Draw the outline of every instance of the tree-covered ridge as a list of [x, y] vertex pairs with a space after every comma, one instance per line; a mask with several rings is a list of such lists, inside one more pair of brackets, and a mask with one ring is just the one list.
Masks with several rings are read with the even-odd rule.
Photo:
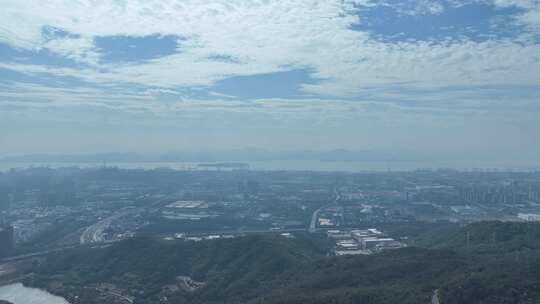
[[[68, 296], [79, 295], [79, 303], [95, 303], [96, 293], [91, 287], [105, 282], [112, 284], [124, 293], [133, 296], [136, 303], [257, 303], [429, 303], [437, 289], [441, 303], [537, 303], [540, 299], [540, 224], [520, 223], [484, 222], [466, 226], [426, 231], [416, 238], [414, 244], [423, 244], [424, 248], [414, 246], [369, 256], [325, 257], [317, 241], [311, 237], [299, 237], [293, 240], [280, 237], [253, 236], [234, 239], [198, 242], [166, 242], [153, 239], [133, 239], [106, 248], [87, 251], [74, 251], [49, 257], [47, 261], [36, 268], [34, 277], [26, 282]], [[186, 288], [186, 281], [196, 282], [193, 288]]]
[[242, 300], [255, 297], [260, 292], [275, 286], [274, 282], [280, 281], [283, 274], [312, 261], [321, 255], [322, 251], [318, 245], [310, 240], [304, 239], [297, 243], [281, 237], [250, 237], [202, 242], [169, 242], [147, 238], [140, 238], [125, 241], [105, 249], [79, 250], [52, 256], [36, 270], [36, 275], [26, 283], [53, 290], [62, 281], [62, 288], [57, 288], [56, 293], [78, 295], [77, 290], [86, 286], [106, 282], [120, 286], [129, 293], [138, 294], [138, 303], [152, 302], [162, 295], [164, 286], [174, 284], [178, 276], [187, 276], [196, 281], [205, 282], [205, 287], [196, 293], [180, 292], [172, 296], [188, 299], [192, 301], [212, 299], [220, 300], [226, 298]]

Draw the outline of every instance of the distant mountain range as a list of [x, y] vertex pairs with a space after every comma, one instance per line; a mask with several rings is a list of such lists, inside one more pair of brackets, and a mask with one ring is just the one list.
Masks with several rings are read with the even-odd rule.
[[226, 150], [210, 152], [206, 151], [194, 152], [144, 153], [111, 153], [89, 154], [33, 154], [17, 156], [11, 156], [0, 158], [0, 161], [7, 162], [71, 162], [76, 163], [99, 162], [204, 162], [231, 161], [235, 162], [248, 161], [296, 160], [339, 161], [415, 161], [421, 158], [413, 153], [403, 153], [367, 150], [363, 151], [339, 150], [321, 151], [301, 150], [279, 151], [270, 151], [262, 149], [252, 148], [242, 149]]

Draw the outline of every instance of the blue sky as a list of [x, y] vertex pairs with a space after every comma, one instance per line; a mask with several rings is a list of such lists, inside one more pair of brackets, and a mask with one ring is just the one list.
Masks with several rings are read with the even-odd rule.
[[2, 154], [49, 153], [85, 153], [119, 151], [160, 152], [164, 151], [226, 149], [250, 146], [274, 149], [338, 149], [415, 151], [447, 158], [462, 158], [466, 155], [504, 160], [518, 158], [540, 160], [540, 142], [536, 139], [540, 128], [540, 0], [418, 0], [414, 1], [328, 0], [200, 0], [92, 1], [88, 0], [20, 1], [5, 0], [0, 15], [0, 142]]

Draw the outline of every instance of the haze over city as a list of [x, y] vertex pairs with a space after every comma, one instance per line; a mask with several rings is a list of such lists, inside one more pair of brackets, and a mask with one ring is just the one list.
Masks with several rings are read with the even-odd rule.
[[540, 0], [0, 0], [0, 304], [540, 304]]
[[345, 149], [355, 151], [407, 152], [441, 160], [539, 161], [540, 143], [537, 138], [540, 127], [540, 4], [534, 0], [372, 1], [368, 0], [272, 1], [20, 1], [3, 0], [0, 15], [0, 141], [2, 156], [42, 153], [55, 154], [75, 154], [121, 152], [215, 151], [248, 147], [264, 148], [272, 151]]

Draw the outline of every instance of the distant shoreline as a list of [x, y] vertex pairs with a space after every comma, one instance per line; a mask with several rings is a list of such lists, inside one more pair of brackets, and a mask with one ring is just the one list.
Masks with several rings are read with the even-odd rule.
[[171, 161], [167, 162], [149, 161], [134, 162], [124, 161], [112, 161], [102, 162], [98, 161], [78, 162], [63, 161], [59, 162], [47, 161], [40, 162], [36, 161], [10, 161], [0, 160], [0, 173], [12, 169], [49, 168], [53, 169], [74, 167], [82, 169], [110, 168], [151, 170], [162, 169], [185, 171], [228, 170], [276, 171], [336, 172], [354, 173], [373, 172], [391, 172], [436, 171], [450, 170], [465, 172], [540, 172], [540, 163], [530, 163], [526, 162], [510, 164], [492, 163], [487, 162], [483, 163], [474, 162], [468, 163], [437, 162], [427, 161], [332, 161], [310, 160], [285, 160], [263, 161], [219, 162], [189, 162]]

